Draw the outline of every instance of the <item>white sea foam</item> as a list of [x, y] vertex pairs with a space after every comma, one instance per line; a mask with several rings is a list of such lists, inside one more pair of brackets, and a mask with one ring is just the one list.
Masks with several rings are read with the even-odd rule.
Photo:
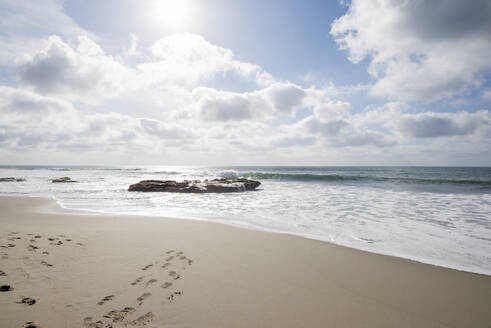
[[238, 178], [239, 176], [238, 172], [235, 170], [225, 170], [218, 172], [216, 175], [217, 177], [222, 178], [231, 179]]
[[[259, 191], [227, 194], [192, 194], [127, 192], [129, 184], [146, 179], [198, 179], [218, 177], [237, 177], [249, 171], [242, 169], [185, 168], [167, 167], [143, 167], [127, 169], [72, 169], [68, 172], [58, 172], [48, 168], [27, 169], [0, 168], [0, 177], [12, 176], [27, 178], [26, 182], [0, 183], [0, 194], [56, 197], [66, 208], [91, 210], [107, 213], [122, 213], [208, 220], [263, 230], [294, 234], [378, 253], [387, 254], [458, 269], [487, 274], [491, 274], [491, 194], [485, 189], [481, 192], [463, 192], [462, 185], [409, 185], [405, 182], [400, 185], [374, 178], [372, 182], [333, 178], [328, 176], [347, 176], [343, 170], [328, 173], [323, 181], [312, 181], [312, 175], [320, 173], [313, 171], [299, 179], [264, 179]], [[59, 177], [62, 173], [80, 182], [71, 184], [52, 184], [49, 179]], [[348, 174], [373, 176], [375, 169], [366, 174], [359, 170]]]

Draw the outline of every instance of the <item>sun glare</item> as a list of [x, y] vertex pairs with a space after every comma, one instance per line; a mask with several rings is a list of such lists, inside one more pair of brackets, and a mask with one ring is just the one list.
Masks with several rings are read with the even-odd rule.
[[153, 14], [157, 23], [168, 27], [175, 28], [184, 26], [189, 19], [189, 9], [188, 2], [183, 0], [159, 0], [155, 2]]

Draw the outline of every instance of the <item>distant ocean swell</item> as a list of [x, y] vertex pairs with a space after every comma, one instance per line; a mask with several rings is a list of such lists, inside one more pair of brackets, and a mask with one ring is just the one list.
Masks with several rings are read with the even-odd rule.
[[491, 188], [491, 180], [468, 180], [436, 179], [406, 178], [377, 177], [375, 176], [360, 176], [344, 175], [330, 174], [326, 175], [318, 174], [296, 174], [274, 173], [252, 172], [241, 173], [243, 177], [267, 180], [268, 179], [281, 180], [302, 181], [306, 182], [311, 181], [317, 181], [362, 182], [364, 181], [369, 182], [383, 182], [394, 183], [417, 184], [461, 184], [478, 185]]

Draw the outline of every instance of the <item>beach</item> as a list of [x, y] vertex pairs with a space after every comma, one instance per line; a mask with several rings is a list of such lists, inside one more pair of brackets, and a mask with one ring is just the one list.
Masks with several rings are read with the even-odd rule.
[[0, 197], [0, 256], [0, 286], [10, 285], [10, 290], [0, 292], [0, 321], [2, 327], [21, 327], [30, 321], [38, 327], [356, 327], [486, 327], [491, 321], [491, 276], [453, 270], [394, 257], [376, 254], [295, 236], [244, 229], [212, 222], [126, 215], [99, 215], [62, 209], [52, 199], [28, 197]]

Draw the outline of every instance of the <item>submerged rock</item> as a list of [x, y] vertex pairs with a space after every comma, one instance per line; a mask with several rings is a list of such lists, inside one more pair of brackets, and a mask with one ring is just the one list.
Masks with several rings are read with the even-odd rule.
[[189, 181], [187, 180], [180, 182], [169, 180], [145, 180], [129, 186], [128, 191], [159, 192], [193, 193], [220, 193], [235, 192], [255, 190], [261, 183], [260, 182], [243, 178], [238, 178], [234, 179], [220, 179], [206, 180], [202, 181], [198, 180]]
[[62, 178], [53, 179], [52, 182], [55, 183], [73, 183], [78, 182], [70, 179], [72, 178], [68, 177], [60, 177]]
[[23, 178], [21, 178], [7, 177], [5, 178], [0, 178], [0, 182], [22, 182], [27, 180]]

